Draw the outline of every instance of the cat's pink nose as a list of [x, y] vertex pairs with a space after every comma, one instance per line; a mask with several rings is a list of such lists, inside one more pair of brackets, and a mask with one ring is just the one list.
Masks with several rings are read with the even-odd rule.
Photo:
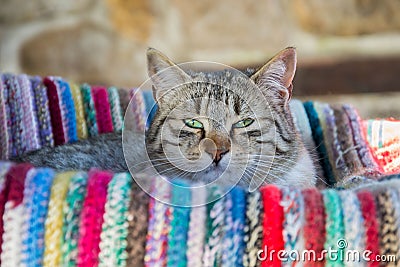
[[219, 162], [225, 154], [229, 152], [230, 148], [230, 146], [229, 142], [215, 142], [213, 139], [207, 138], [203, 141], [204, 151], [210, 155], [213, 160], [214, 163], [218, 164]]

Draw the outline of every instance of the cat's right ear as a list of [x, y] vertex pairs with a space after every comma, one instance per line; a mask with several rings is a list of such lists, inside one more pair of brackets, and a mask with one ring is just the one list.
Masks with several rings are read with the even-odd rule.
[[178, 66], [169, 59], [163, 54], [159, 51], [153, 48], [148, 48], [147, 52], [147, 56], [148, 74], [151, 79], [153, 83], [153, 97], [158, 103], [162, 102], [162, 99], [169, 91], [174, 89], [178, 86], [187, 83], [191, 82], [191, 77], [186, 73]]
[[259, 70], [250, 77], [260, 88], [267, 95], [272, 97], [272, 99], [277, 99], [278, 102], [287, 104], [291, 97], [292, 93], [293, 86], [292, 84], [296, 69], [296, 61], [297, 63], [296, 51], [294, 47], [289, 47], [279, 52], [277, 55], [276, 55], [266, 64]]

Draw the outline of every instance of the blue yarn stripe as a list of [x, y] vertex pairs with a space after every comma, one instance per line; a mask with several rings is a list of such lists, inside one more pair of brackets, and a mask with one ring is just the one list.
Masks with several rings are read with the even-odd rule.
[[147, 115], [146, 128], [148, 128], [152, 121], [158, 108], [156, 103], [154, 99], [151, 91], [142, 91], [143, 96], [145, 104], [146, 111]]
[[25, 257], [22, 262], [27, 266], [38, 267], [42, 266], [42, 263], [44, 251], [45, 220], [47, 215], [49, 198], [53, 179], [55, 174], [52, 169], [38, 168], [27, 186], [33, 188], [32, 197], [26, 201], [26, 210], [30, 210], [32, 214], [28, 215], [26, 238], [23, 241], [23, 246], [25, 249], [24, 253]]
[[167, 267], [185, 267], [187, 264], [187, 259], [186, 255], [188, 236], [189, 225], [191, 208], [179, 206], [181, 204], [185, 206], [191, 203], [191, 191], [189, 187], [182, 181], [174, 181], [172, 188], [172, 196], [171, 200], [174, 205], [172, 209], [172, 219], [170, 227], [171, 227], [168, 238], [167, 263]]
[[231, 192], [232, 199], [233, 203], [232, 215], [233, 219], [234, 233], [233, 241], [234, 245], [234, 254], [236, 255], [236, 259], [235, 266], [239, 267], [243, 266], [243, 256], [245, 247], [244, 236], [244, 231], [246, 219], [246, 196], [245, 192], [242, 188], [238, 187], [234, 187]]
[[60, 89], [62, 104], [63, 105], [65, 106], [66, 110], [66, 115], [68, 132], [67, 132], [69, 143], [74, 142], [78, 140], [77, 129], [76, 120], [76, 116], [74, 103], [72, 95], [70, 88], [69, 83], [64, 80], [60, 78], [57, 78], [56, 81], [59, 85]]
[[330, 164], [326, 147], [325, 147], [323, 134], [321, 126], [319, 120], [318, 115], [311, 101], [309, 101], [304, 103], [304, 107], [308, 116], [312, 133], [313, 138], [316, 145], [317, 151], [319, 155], [319, 160], [320, 164], [323, 168], [325, 176], [327, 179], [327, 183], [332, 186], [336, 183], [335, 179], [333, 175], [332, 167]]

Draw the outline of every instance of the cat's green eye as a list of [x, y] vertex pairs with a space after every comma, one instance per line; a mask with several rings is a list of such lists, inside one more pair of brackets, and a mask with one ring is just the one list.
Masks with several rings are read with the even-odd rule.
[[250, 126], [254, 121], [254, 120], [250, 118], [245, 118], [247, 119], [244, 119], [234, 124], [233, 125], [234, 128], [244, 128]]
[[188, 119], [184, 120], [185, 125], [191, 128], [199, 129], [203, 129], [204, 128], [203, 124], [199, 121], [194, 119]]

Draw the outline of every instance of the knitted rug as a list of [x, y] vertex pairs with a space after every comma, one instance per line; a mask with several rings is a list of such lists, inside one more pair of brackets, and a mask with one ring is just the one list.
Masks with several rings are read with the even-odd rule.
[[[34, 168], [28, 164], [15, 165], [9, 162], [0, 162], [0, 221], [1, 245], [0, 258], [2, 266], [205, 266], [327, 266], [378, 266], [384, 258], [386, 266], [398, 266], [400, 245], [400, 176], [393, 176], [391, 180], [381, 181], [378, 185], [345, 190], [328, 190], [285, 188], [267, 184], [251, 194], [240, 188], [233, 188], [227, 195], [209, 204], [192, 208], [171, 206], [160, 202], [150, 197], [136, 185], [128, 173], [111, 173], [106, 171], [74, 172], [57, 173], [47, 168]], [[200, 190], [174, 190], [168, 187], [153, 186], [154, 190], [162, 191], [166, 199], [183, 198], [191, 202], [195, 198], [214, 198], [223, 191], [217, 187], [210, 191]], [[337, 251], [329, 255], [328, 251]], [[358, 252], [352, 259], [354, 251]]]
[[[296, 124], [308, 149], [318, 154], [322, 184], [338, 188], [325, 190], [285, 188], [268, 185], [251, 194], [237, 187], [220, 199], [205, 206], [190, 208], [172, 207], [149, 197], [134, 183], [128, 173], [112, 173], [107, 171], [73, 172], [57, 173], [50, 169], [33, 167], [28, 164], [15, 164], [5, 161], [0, 163], [0, 259], [3, 266], [239, 266], [379, 266], [381, 259], [386, 259], [384, 266], [399, 266], [400, 247], [400, 175], [400, 122], [392, 120], [362, 120], [351, 106], [310, 102], [302, 103], [293, 99], [291, 106]], [[2, 74], [0, 84], [0, 155], [3, 160], [41, 147], [61, 145], [104, 133], [122, 130], [124, 113], [132, 97], [133, 123], [145, 128], [152, 116], [154, 102], [150, 92], [135, 94], [135, 89], [130, 90], [84, 84], [77, 85], [58, 77], [32, 77], [25, 75]], [[214, 199], [222, 190], [216, 186], [211, 192], [186, 191], [185, 195], [168, 187], [153, 186], [154, 190], [162, 190], [167, 199], [183, 197], [188, 201], [194, 198]], [[345, 258], [354, 250], [359, 251], [361, 260]], [[311, 252], [311, 258], [302, 257], [302, 252]], [[337, 250], [336, 255], [330, 254], [324, 250]]]

